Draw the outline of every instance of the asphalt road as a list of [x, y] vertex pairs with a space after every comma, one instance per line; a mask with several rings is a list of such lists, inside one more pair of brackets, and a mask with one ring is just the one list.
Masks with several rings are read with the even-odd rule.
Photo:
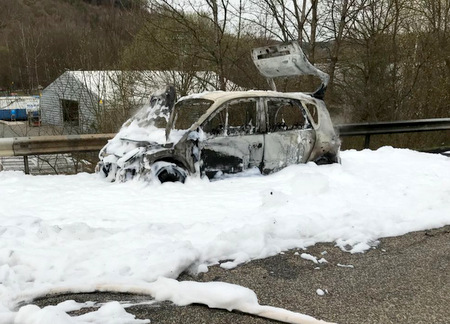
[[[403, 236], [382, 239], [378, 245], [364, 254], [352, 254], [344, 252], [330, 244], [318, 244], [305, 250], [293, 250], [265, 259], [253, 261], [231, 270], [225, 270], [218, 267], [211, 267], [209, 272], [195, 276], [184, 274], [178, 280], [221, 281], [242, 285], [255, 291], [261, 304], [280, 307], [310, 315], [320, 319], [340, 323], [421, 323], [450, 324], [450, 225], [439, 229], [411, 233]], [[249, 324], [278, 323], [273, 321], [235, 312], [213, 309], [200, 305], [177, 307], [168, 302], [158, 304], [134, 306], [126, 309], [140, 318], [150, 318], [152, 324], [217, 323]], [[136, 302], [149, 300], [149, 296], [140, 296], [127, 294], [94, 293], [47, 297], [33, 302], [39, 306], [52, 305], [68, 299], [79, 301], [96, 301], [101, 302], [117, 300]], [[312, 262], [301, 258], [299, 254], [306, 253], [319, 257], [323, 257], [329, 262], [317, 265]], [[316, 292], [319, 288], [329, 293], [319, 296]], [[73, 314], [80, 314], [89, 310], [84, 309]], [[341, 265], [353, 265], [345, 268]]]

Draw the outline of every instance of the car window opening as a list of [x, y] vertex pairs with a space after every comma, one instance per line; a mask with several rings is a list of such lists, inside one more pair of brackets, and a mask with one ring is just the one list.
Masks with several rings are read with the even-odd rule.
[[204, 132], [213, 135], [231, 136], [248, 135], [255, 133], [258, 128], [258, 122], [256, 104], [256, 100], [240, 100], [238, 101], [233, 101], [226, 104], [223, 109], [218, 112], [212, 119], [205, 123], [203, 128]]
[[175, 119], [173, 125], [173, 129], [181, 130], [185, 130], [190, 128], [194, 123], [198, 121], [201, 116], [204, 115], [212, 103], [212, 101], [203, 99], [191, 99], [189, 100], [185, 100], [178, 102], [175, 106]]
[[304, 105], [309, 112], [313, 120], [312, 121], [317, 125], [319, 122], [318, 110], [316, 106], [316, 105], [308, 103], [304, 103]]
[[268, 128], [270, 132], [291, 130], [294, 129], [301, 129], [306, 128], [310, 125], [308, 121], [305, 117], [305, 114], [300, 104], [292, 100], [278, 100], [274, 99], [267, 102], [269, 128]]

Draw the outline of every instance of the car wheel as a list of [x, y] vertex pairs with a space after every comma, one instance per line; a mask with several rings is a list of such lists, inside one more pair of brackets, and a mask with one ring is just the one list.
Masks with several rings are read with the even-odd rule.
[[[187, 173], [185, 170], [173, 163], [163, 163], [165, 164], [158, 166], [160, 167], [155, 168], [155, 175], [161, 183], [170, 182], [179, 182], [184, 183], [186, 179], [187, 175]], [[158, 163], [161, 164], [161, 162]]]
[[339, 158], [338, 156], [334, 156], [328, 153], [327, 153], [317, 158], [314, 162], [318, 165], [323, 165], [327, 164], [340, 163]]

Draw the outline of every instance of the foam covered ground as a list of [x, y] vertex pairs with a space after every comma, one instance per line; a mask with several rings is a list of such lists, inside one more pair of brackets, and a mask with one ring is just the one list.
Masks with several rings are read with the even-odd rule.
[[[250, 172], [241, 176], [211, 182], [205, 179], [189, 178], [185, 184], [173, 183], [157, 185], [134, 181], [119, 184], [104, 182], [94, 174], [81, 174], [69, 176], [31, 176], [18, 172], [0, 172], [0, 323], [29, 323], [32, 318], [41, 324], [56, 316], [67, 316], [64, 307], [42, 310], [30, 306], [18, 307], [18, 302], [54, 291], [87, 291], [103, 285], [117, 286], [126, 291], [155, 282], [159, 277], [176, 278], [183, 271], [207, 271], [207, 266], [220, 263], [223, 268], [230, 268], [256, 258], [263, 258], [289, 249], [306, 247], [319, 242], [332, 242], [352, 253], [365, 251], [381, 237], [400, 235], [412, 231], [433, 228], [450, 224], [450, 158], [442, 156], [386, 147], [374, 151], [342, 151], [342, 164], [318, 166], [312, 163], [292, 166], [270, 176], [263, 176]], [[110, 304], [107, 313], [114, 312], [127, 323], [139, 323], [118, 304]], [[66, 317], [68, 323], [94, 323], [86, 318]], [[109, 323], [98, 310], [94, 316], [101, 323]], [[37, 321], [37, 314], [44, 311], [43, 321]], [[225, 289], [218, 284], [217, 291]]]

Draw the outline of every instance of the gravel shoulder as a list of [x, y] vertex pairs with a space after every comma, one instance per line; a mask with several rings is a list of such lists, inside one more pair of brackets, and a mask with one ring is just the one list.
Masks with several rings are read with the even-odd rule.
[[[352, 254], [344, 252], [332, 244], [317, 244], [305, 250], [292, 250], [265, 259], [255, 260], [231, 270], [225, 270], [217, 266], [211, 267], [208, 272], [195, 276], [183, 273], [178, 280], [219, 281], [237, 284], [254, 290], [258, 297], [260, 304], [279, 307], [313, 316], [319, 319], [340, 323], [427, 323], [442, 324], [450, 322], [450, 238], [450, 225], [437, 229], [410, 233], [402, 236], [381, 239], [377, 246], [363, 254]], [[206, 306], [196, 305], [177, 307], [168, 302], [149, 305], [139, 305], [130, 307], [126, 310], [140, 318], [150, 318], [152, 324], [210, 323], [259, 324], [277, 322], [248, 315], [224, 310], [210, 309]], [[128, 301], [136, 303], [149, 300], [149, 296], [109, 293], [89, 293], [46, 297], [34, 301], [38, 306], [53, 305], [65, 300], [106, 302], [111, 300]], [[319, 258], [324, 257], [328, 262], [316, 264], [299, 256], [304, 252]], [[322, 297], [317, 294], [317, 288], [326, 292]], [[89, 310], [83, 309], [72, 314], [80, 314]]]

